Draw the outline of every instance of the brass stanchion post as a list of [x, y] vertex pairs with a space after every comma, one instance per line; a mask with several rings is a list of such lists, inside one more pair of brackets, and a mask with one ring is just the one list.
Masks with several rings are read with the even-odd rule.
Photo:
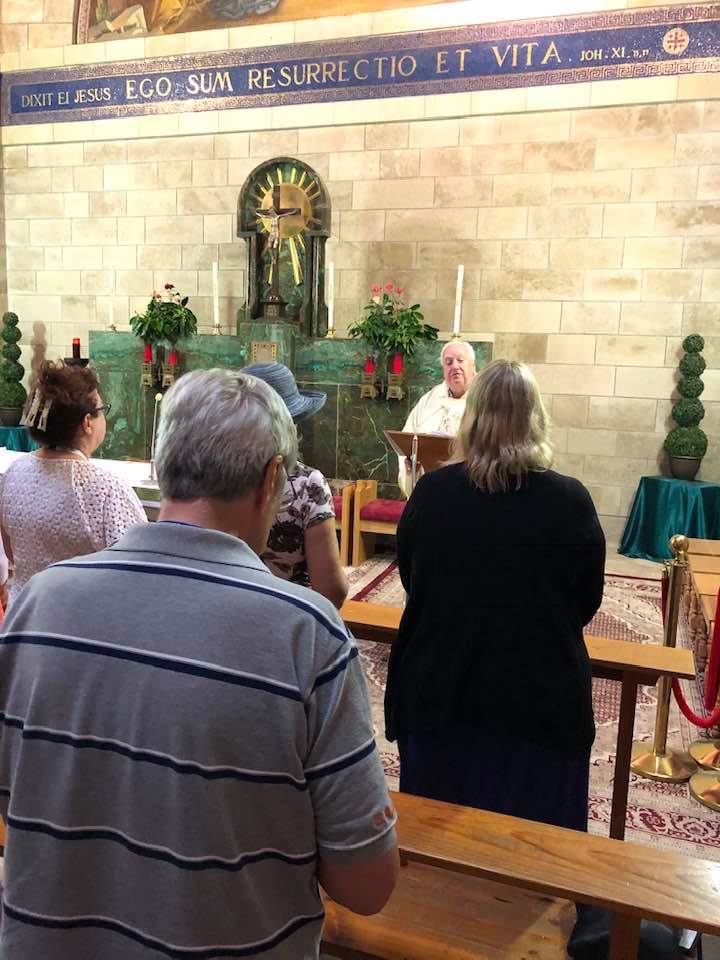
[[[697, 767], [689, 754], [667, 748], [667, 734], [672, 686], [671, 678], [666, 676], [659, 679], [655, 729], [652, 747], [643, 742], [633, 742], [631, 768], [634, 773], [656, 781], [681, 782], [689, 779]], [[670, 539], [670, 547], [674, 558], [667, 563], [669, 574], [667, 605], [664, 627], [664, 645], [674, 647], [676, 643], [677, 628], [683, 577], [687, 567], [688, 537], [676, 535]]]

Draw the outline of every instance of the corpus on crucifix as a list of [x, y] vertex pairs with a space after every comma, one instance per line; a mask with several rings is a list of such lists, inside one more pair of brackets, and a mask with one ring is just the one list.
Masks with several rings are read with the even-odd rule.
[[327, 309], [324, 296], [325, 244], [330, 232], [331, 208], [329, 195], [317, 172], [300, 160], [289, 157], [279, 157], [260, 164], [248, 177], [238, 199], [238, 235], [248, 243], [247, 304], [242, 308], [239, 322], [265, 321], [296, 324], [305, 335], [323, 337], [327, 329]]
[[260, 220], [268, 223], [268, 233], [267, 246], [271, 253], [271, 258], [268, 282], [269, 286], [269, 291], [263, 301], [266, 305], [277, 306], [278, 316], [283, 316], [285, 306], [280, 293], [279, 277], [280, 232], [280, 221], [287, 217], [296, 216], [302, 212], [300, 207], [282, 207], [280, 185], [274, 185], [272, 193], [272, 205], [268, 208], [256, 208], [255, 212]]

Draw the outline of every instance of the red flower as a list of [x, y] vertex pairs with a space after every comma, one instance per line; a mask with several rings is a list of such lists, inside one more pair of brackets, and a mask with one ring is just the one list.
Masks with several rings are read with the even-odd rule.
[[376, 295], [380, 294], [382, 289], [380, 285], [374, 285], [372, 288], [372, 292], [375, 296]]
[[165, 290], [170, 290], [174, 289], [174, 285], [170, 283], [166, 283], [165, 286]]
[[389, 293], [393, 291], [395, 286], [391, 283], [387, 283], [386, 285], [385, 283], [385, 291]]
[[398, 287], [396, 291], [396, 292], [398, 296], [402, 296], [404, 293], [404, 289]]

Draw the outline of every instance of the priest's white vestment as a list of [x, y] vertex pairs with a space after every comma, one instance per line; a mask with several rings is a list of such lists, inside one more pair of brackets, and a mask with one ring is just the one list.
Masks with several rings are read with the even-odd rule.
[[[456, 436], [465, 407], [466, 395], [455, 399], [444, 381], [424, 394], [411, 411], [403, 428], [403, 432], [440, 434], [450, 436]], [[411, 479], [403, 457], [399, 457], [398, 483], [405, 496], [409, 496], [411, 489]]]

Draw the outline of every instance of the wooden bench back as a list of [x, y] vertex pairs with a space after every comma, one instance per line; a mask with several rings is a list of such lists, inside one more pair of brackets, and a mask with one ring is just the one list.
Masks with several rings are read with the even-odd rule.
[[[566, 901], [579, 901], [607, 909], [620, 918], [612, 956], [630, 958], [636, 952], [640, 918], [646, 918], [710, 933], [720, 933], [720, 864], [647, 847], [402, 794], [392, 794], [399, 815], [398, 832], [403, 859], [413, 867], [419, 863], [437, 872], [414, 871], [402, 877], [398, 902], [391, 901], [378, 918], [353, 918], [335, 904], [330, 904], [326, 940], [344, 948], [365, 951], [335, 955], [381, 957], [390, 960], [427, 960], [439, 954], [423, 947], [424, 936], [435, 921], [436, 938], [447, 930], [456, 951], [441, 955], [460, 960], [472, 957], [529, 956], [521, 951], [497, 952], [524, 928], [521, 904], [528, 891], [541, 899], [525, 901], [530, 926], [539, 931], [554, 918], [559, 936], [543, 938], [538, 956], [549, 959], [563, 956], [568, 929]], [[498, 924], [494, 901], [504, 902], [496, 884], [506, 888], [507, 916]], [[465, 885], [456, 875], [473, 880]]]

